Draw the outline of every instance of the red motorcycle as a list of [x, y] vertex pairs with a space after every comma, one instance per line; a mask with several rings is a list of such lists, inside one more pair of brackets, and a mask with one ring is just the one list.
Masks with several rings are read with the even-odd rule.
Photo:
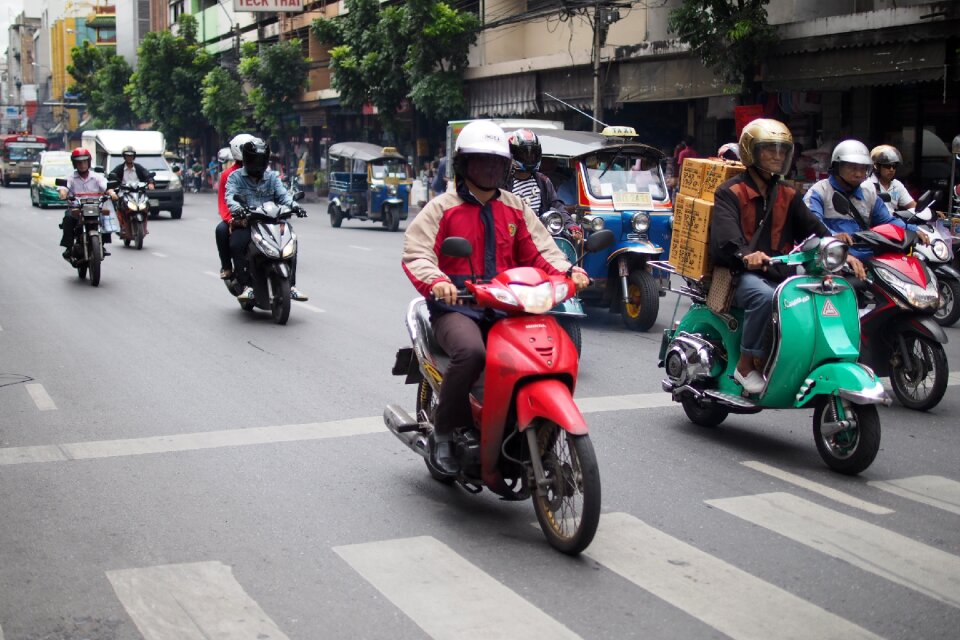
[[[539, 524], [551, 546], [567, 554], [578, 554], [592, 542], [600, 517], [601, 488], [598, 466], [585, 421], [573, 399], [578, 373], [578, 358], [574, 344], [552, 315], [545, 315], [557, 304], [576, 294], [574, 282], [566, 276], [549, 276], [538, 268], [523, 267], [506, 270], [487, 283], [472, 277], [458, 296], [482, 309], [490, 323], [486, 341], [486, 369], [470, 395], [474, 424], [455, 432], [455, 451], [462, 472], [454, 480], [438, 474], [429, 463], [428, 439], [432, 432], [439, 389], [449, 360], [434, 339], [425, 300], [419, 297], [409, 305], [406, 322], [414, 346], [400, 349], [392, 372], [404, 376], [408, 384], [418, 384], [415, 419], [397, 405], [389, 405], [384, 412], [385, 425], [407, 446], [425, 458], [432, 477], [444, 482], [456, 482], [472, 493], [479, 493], [484, 486], [508, 500], [532, 499]], [[443, 241], [440, 251], [452, 257], [468, 257], [473, 252], [469, 241], [451, 236]], [[592, 234], [586, 249], [596, 251], [612, 244], [613, 234]]]
[[[867, 272], [867, 287], [858, 293], [862, 303], [860, 362], [872, 368], [878, 376], [889, 376], [894, 394], [905, 407], [925, 411], [937, 405], [945, 393], [949, 376], [947, 357], [943, 346], [947, 341], [946, 333], [933, 317], [939, 306], [940, 296], [936, 277], [927, 265], [912, 254], [911, 249], [916, 240], [916, 233], [893, 224], [884, 224], [853, 234], [856, 246], [870, 248], [874, 255], [863, 262]], [[834, 206], [841, 212], [848, 211], [848, 202], [838, 192], [833, 199]]]

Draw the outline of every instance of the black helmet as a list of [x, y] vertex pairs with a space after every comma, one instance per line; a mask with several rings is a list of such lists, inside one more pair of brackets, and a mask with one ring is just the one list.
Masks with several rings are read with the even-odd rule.
[[254, 138], [241, 145], [242, 161], [247, 175], [257, 178], [261, 178], [268, 166], [269, 160], [269, 149], [266, 143], [262, 139]]
[[539, 170], [542, 156], [542, 151], [539, 139], [534, 132], [528, 129], [519, 129], [509, 134], [508, 140], [513, 162], [514, 171], [526, 173], [530, 173]]

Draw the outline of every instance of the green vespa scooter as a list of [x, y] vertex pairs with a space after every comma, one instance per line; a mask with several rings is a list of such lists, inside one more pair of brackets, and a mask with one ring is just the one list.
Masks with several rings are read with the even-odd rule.
[[802, 274], [788, 278], [777, 287], [773, 300], [773, 329], [771, 355], [763, 373], [767, 384], [759, 395], [748, 396], [732, 377], [740, 352], [743, 311], [734, 307], [727, 313], [716, 313], [707, 306], [707, 295], [701, 282], [689, 279], [679, 293], [691, 297], [694, 304], [672, 330], [665, 330], [658, 364], [666, 369], [667, 377], [661, 384], [682, 405], [689, 419], [700, 426], [715, 427], [731, 413], [755, 413], [765, 409], [814, 407], [813, 432], [817, 448], [826, 465], [840, 473], [855, 475], [868, 468], [879, 451], [881, 429], [876, 405], [891, 403], [877, 376], [868, 367], [858, 364], [860, 333], [857, 298], [850, 284], [837, 274], [845, 266], [847, 247], [836, 239], [811, 237], [789, 255], [774, 257], [771, 261], [800, 266]]

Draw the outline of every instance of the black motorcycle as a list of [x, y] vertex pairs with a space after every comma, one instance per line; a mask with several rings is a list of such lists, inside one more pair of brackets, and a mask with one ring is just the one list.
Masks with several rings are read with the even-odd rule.
[[[101, 266], [104, 256], [103, 241], [104, 227], [104, 218], [110, 216], [103, 208], [104, 203], [110, 199], [108, 195], [85, 196], [68, 199], [68, 213], [79, 221], [74, 228], [73, 244], [69, 250], [69, 260], [72, 267], [76, 268], [80, 280], [85, 279], [89, 270], [91, 286], [98, 286], [101, 278]], [[65, 187], [68, 182], [64, 179], [56, 179], [57, 187]], [[115, 184], [110, 182], [107, 188], [115, 188]]]
[[149, 200], [147, 194], [147, 182], [128, 182], [119, 187], [117, 206], [117, 213], [121, 228], [120, 235], [124, 245], [128, 247], [133, 244], [137, 250], [142, 249], [144, 238], [146, 234], [146, 220], [150, 210]]

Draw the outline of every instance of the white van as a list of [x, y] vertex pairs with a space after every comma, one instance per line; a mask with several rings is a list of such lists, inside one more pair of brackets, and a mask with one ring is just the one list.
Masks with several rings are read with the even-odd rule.
[[160, 210], [167, 210], [175, 220], [181, 218], [183, 205], [183, 188], [180, 176], [173, 172], [165, 157], [165, 141], [162, 133], [158, 131], [120, 130], [89, 130], [82, 133], [82, 146], [92, 154], [95, 166], [103, 168], [104, 172], [108, 173], [122, 163], [122, 149], [127, 146], [132, 146], [137, 152], [136, 162], [149, 171], [154, 171], [155, 190], [149, 192], [151, 216], [156, 216]]

